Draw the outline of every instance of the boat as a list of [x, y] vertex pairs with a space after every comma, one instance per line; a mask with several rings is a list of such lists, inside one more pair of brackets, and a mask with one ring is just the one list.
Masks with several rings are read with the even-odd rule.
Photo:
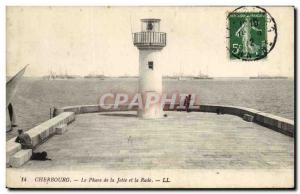
[[263, 75], [260, 75], [256, 76], [250, 76], [249, 79], [288, 79], [288, 77], [284, 76], [275, 76]]
[[202, 73], [200, 69], [198, 76], [194, 76], [193, 79], [213, 79], [213, 77], [208, 76], [210, 75], [204, 74]]
[[107, 77], [102, 74], [97, 75], [99, 74], [90, 74], [83, 77], [86, 79], [94, 79], [92, 78], [102, 79], [102, 80], [106, 78]]

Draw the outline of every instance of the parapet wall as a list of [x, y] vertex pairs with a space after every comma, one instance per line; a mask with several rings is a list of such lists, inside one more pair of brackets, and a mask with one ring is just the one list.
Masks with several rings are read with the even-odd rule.
[[[101, 112], [110, 112], [125, 111], [129, 111], [128, 105], [119, 105], [117, 109], [105, 109], [101, 107], [103, 106], [97, 105], [79, 105], [77, 106], [69, 106], [60, 108], [56, 108], [54, 111], [54, 116], [59, 114], [63, 112], [73, 112], [76, 114], [92, 113]], [[138, 107], [139, 106], [133, 106], [132, 110], [131, 108], [130, 110], [133, 111], [137, 111]]]
[[[196, 112], [206, 112], [222, 114], [228, 114], [237, 116], [242, 117], [245, 115], [249, 115], [253, 117], [253, 122], [292, 137], [294, 136], [294, 121], [289, 119], [284, 118], [267, 113], [262, 112], [254, 109], [236, 106], [214, 105], [200, 105], [200, 109], [190, 110]], [[127, 105], [119, 106], [118, 109], [104, 109], [99, 105], [80, 105], [78, 106], [71, 106], [55, 109], [55, 114], [59, 114], [63, 112], [73, 112], [76, 114], [92, 113], [99, 112], [106, 112], [125, 111], [129, 111], [128, 107]], [[176, 104], [174, 109], [170, 109], [168, 104], [164, 106], [164, 111], [179, 111], [179, 109], [175, 109], [180, 105]], [[129, 110], [136, 110], [139, 108], [136, 106]]]
[[242, 107], [234, 106], [230, 106], [210, 105], [201, 105], [200, 108], [200, 112], [210, 112], [215, 113], [219, 112], [221, 114], [229, 114], [241, 117], [243, 117], [245, 114], [253, 116], [253, 122], [266, 127], [272, 129], [276, 131], [292, 137], [294, 136], [294, 121], [289, 119], [284, 118], [274, 115], [267, 113], [262, 112], [254, 109]]

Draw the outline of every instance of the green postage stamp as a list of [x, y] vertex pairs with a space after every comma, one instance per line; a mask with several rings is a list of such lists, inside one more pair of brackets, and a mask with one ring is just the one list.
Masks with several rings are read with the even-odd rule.
[[248, 61], [257, 60], [264, 58], [266, 58], [267, 55], [272, 49], [276, 40], [274, 40], [275, 35], [271, 36], [273, 40], [268, 42], [268, 32], [276, 33], [276, 25], [271, 26], [268, 30], [268, 23], [275, 23], [265, 10], [261, 10], [256, 7], [256, 11], [252, 10], [246, 10], [246, 6], [240, 10], [236, 10], [232, 12], [228, 15], [229, 35], [229, 53], [230, 59], [239, 59]]
[[267, 51], [266, 44], [267, 39], [266, 26], [266, 13], [234, 13], [229, 16], [230, 34], [230, 58], [237, 58], [253, 59], [261, 57], [266, 55]]

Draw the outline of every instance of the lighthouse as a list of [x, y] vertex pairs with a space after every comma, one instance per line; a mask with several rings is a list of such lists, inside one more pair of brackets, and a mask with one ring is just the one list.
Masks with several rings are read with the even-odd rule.
[[143, 107], [139, 107], [138, 112], [138, 117], [148, 119], [161, 118], [163, 115], [163, 108], [160, 102], [162, 94], [162, 74], [160, 61], [160, 57], [161, 51], [166, 45], [166, 33], [160, 31], [160, 19], [149, 18], [147, 19], [141, 19], [141, 32], [137, 32], [133, 34], [133, 43], [139, 50], [139, 88], [138, 90], [141, 95], [143, 103]]

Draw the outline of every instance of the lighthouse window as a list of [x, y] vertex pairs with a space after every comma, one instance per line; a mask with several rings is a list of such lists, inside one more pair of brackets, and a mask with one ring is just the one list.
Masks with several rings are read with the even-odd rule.
[[148, 61], [148, 68], [153, 70], [153, 61]]
[[151, 31], [153, 29], [153, 25], [152, 22], [148, 22], [147, 25], [147, 30]]

